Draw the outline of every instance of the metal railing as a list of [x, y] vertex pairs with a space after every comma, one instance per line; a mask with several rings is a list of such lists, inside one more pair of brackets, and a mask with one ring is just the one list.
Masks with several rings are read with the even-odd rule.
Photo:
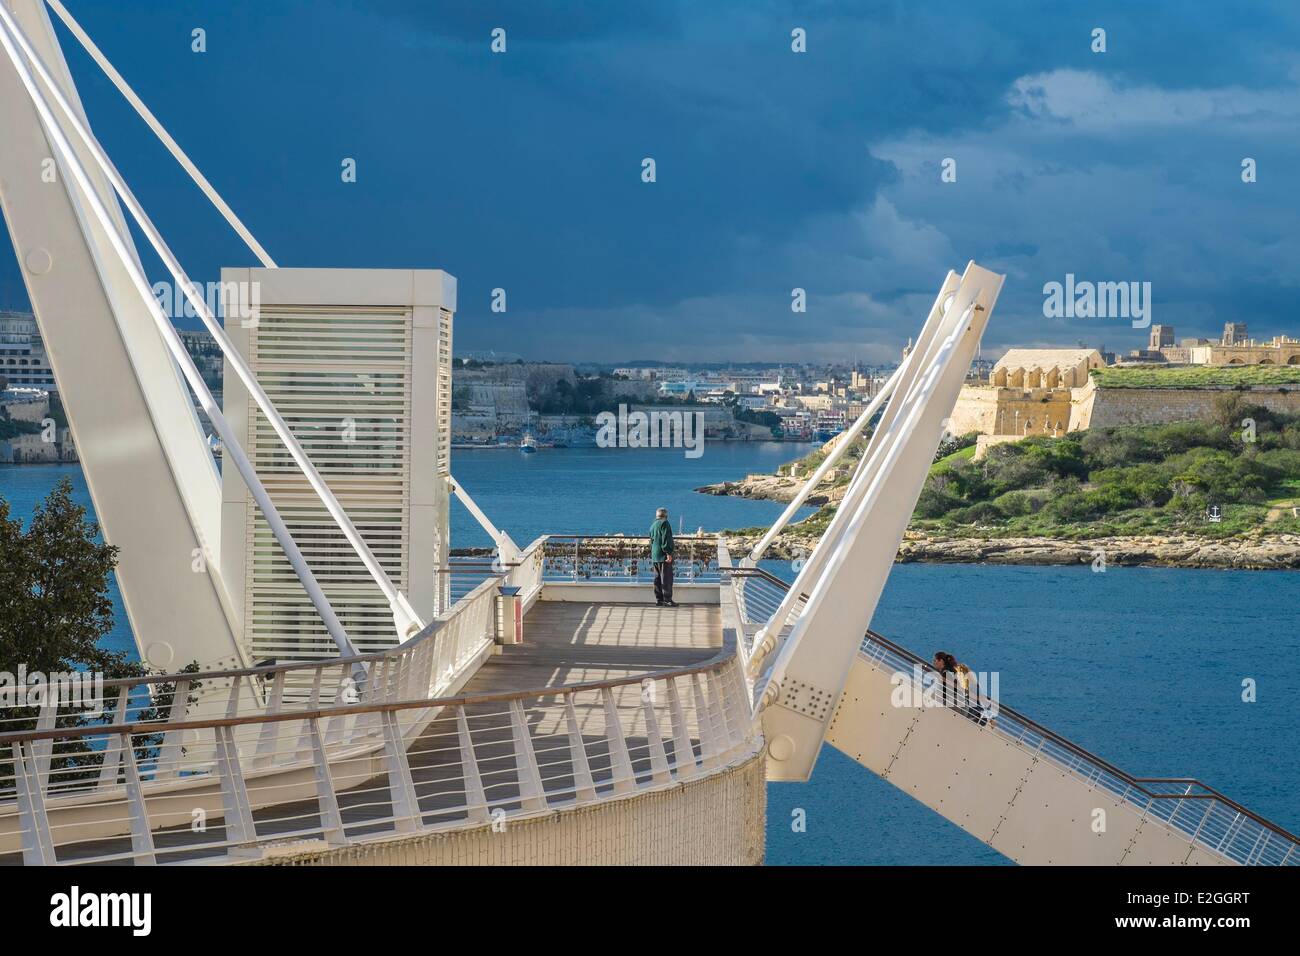
[[[1300, 865], [1300, 839], [1200, 781], [1188, 778], [1145, 778], [1133, 776], [999, 701], [990, 729], [1054, 765], [1082, 778], [1087, 784], [1136, 809], [1142, 815], [1166, 826], [1202, 849], [1236, 863], [1246, 865]], [[749, 635], [765, 620], [745, 613], [773, 613], [790, 585], [762, 568], [733, 568], [728, 572]], [[862, 654], [877, 668], [915, 680], [912, 674], [934, 672], [928, 661], [877, 633], [868, 630], [861, 647]]]
[[[677, 785], [758, 753], [760, 742], [733, 647], [708, 662], [645, 676], [512, 693], [373, 703], [202, 720], [13, 733], [0, 738], [0, 758], [13, 761], [20, 827], [10, 836], [27, 864], [233, 862], [278, 853], [311, 852], [361, 841], [490, 823]], [[42, 778], [41, 754], [63, 739], [105, 738], [116, 753], [123, 785], [106, 795], [89, 780], [54, 795]], [[152, 746], [158, 734], [212, 736], [216, 758], [190, 775], [204, 790], [180, 797], [143, 783], [151, 768], [138, 755]], [[361, 728], [378, 741], [378, 748], [357, 760], [356, 733]], [[119, 836], [105, 836], [86, 821], [118, 821]], [[262, 762], [281, 768], [276, 776], [257, 775]], [[393, 686], [403, 686], [403, 673], [391, 674]]]
[[[707, 775], [762, 745], [738, 648], [729, 646], [705, 664], [623, 679], [492, 695], [449, 697], [446, 692], [493, 643], [498, 625], [498, 588], [511, 583], [526, 601], [539, 594], [545, 577], [546, 539], [539, 539], [509, 568], [473, 559], [457, 563], [450, 573], [483, 577], [446, 613], [413, 639], [389, 651], [329, 661], [163, 675], [103, 682], [110, 705], [96, 723], [47, 705], [34, 725], [20, 714], [0, 729], [0, 863], [229, 862], [443, 828], [454, 828], [626, 795]], [[622, 559], [602, 539], [581, 539], [577, 554], [598, 563]], [[698, 571], [717, 563], [685, 552]], [[289, 697], [287, 687], [309, 685], [307, 696]], [[194, 695], [201, 689], [206, 704], [195, 712]]]
[[[146, 785], [207, 773], [222, 754], [216, 730], [190, 725], [181, 731], [187, 715], [236, 719], [261, 713], [271, 717], [294, 718], [330, 705], [372, 705], [433, 698], [448, 693], [494, 645], [499, 625], [498, 589], [503, 583], [518, 587], [526, 600], [541, 588], [541, 542], [539, 538], [513, 567], [487, 576], [416, 636], [390, 650], [323, 661], [103, 680], [99, 716], [65, 706], [52, 694], [37, 707], [11, 707], [0, 711], [0, 744], [24, 731], [45, 732], [32, 754], [42, 796], [56, 799], [64, 790], [81, 791], [91, 784], [101, 792], [127, 787], [123, 751], [111, 726], [156, 727], [136, 744], [137, 774]], [[7, 801], [21, 796], [21, 765], [0, 756], [0, 817]], [[373, 728], [338, 722], [331, 729], [334, 741], [346, 745], [375, 744]], [[256, 770], [275, 770], [276, 742], [268, 737], [240, 743], [251, 749]], [[11, 691], [17, 699], [26, 699], [28, 687]]]
[[[543, 580], [550, 582], [649, 583], [654, 579], [648, 536], [608, 535], [604, 536], [550, 535], [545, 538]], [[674, 538], [674, 577], [677, 584], [716, 583], [720, 580], [718, 561], [718, 539], [716, 535], [679, 535]]]
[[522, 587], [526, 593], [541, 585], [543, 561], [543, 538], [536, 541], [524, 551], [516, 563], [503, 563], [492, 553], [452, 556], [446, 568], [440, 569], [439, 573], [446, 581], [445, 591], [453, 605], [484, 581], [490, 578], [500, 579], [501, 583]]
[[[374, 692], [368, 679], [352, 677], [359, 664], [365, 671], [394, 657], [416, 652], [426, 641], [441, 641], [444, 645], [453, 644], [466, 633], [469, 615], [482, 614], [484, 607], [471, 608], [466, 599], [473, 594], [486, 605], [484, 583], [519, 587], [522, 599], [529, 600], [541, 590], [542, 538], [527, 547], [518, 563], [506, 566], [473, 559], [455, 562], [447, 573], [452, 579], [456, 602], [414, 637], [389, 649], [342, 658], [263, 665], [246, 668], [202, 667], [192, 671], [103, 680], [103, 722], [175, 721], [182, 714], [186, 695], [193, 706], [195, 693], [201, 689], [207, 697], [219, 695], [226, 710], [275, 706], [277, 681], [285, 687], [284, 701], [290, 700], [289, 687], [306, 688], [316, 704], [346, 697], [353, 703]], [[36, 707], [0, 706], [0, 734], [17, 729], [50, 729], [58, 721], [89, 715], [69, 708], [56, 708], [51, 701]], [[9, 688], [6, 696], [24, 698], [39, 685]], [[34, 716], [48, 726], [31, 727]], [[453, 659], [463, 659], [463, 652], [451, 651]], [[431, 685], [428, 693], [436, 693], [440, 688]]]

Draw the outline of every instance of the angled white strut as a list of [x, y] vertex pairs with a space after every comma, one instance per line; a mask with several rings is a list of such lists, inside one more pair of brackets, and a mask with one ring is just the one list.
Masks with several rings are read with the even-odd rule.
[[757, 699], [768, 744], [768, 778], [803, 781], [811, 773], [841, 692], [871, 619], [940, 441], [1004, 279], [971, 262], [959, 280], [954, 273], [945, 281], [920, 337], [895, 386], [894, 393], [837, 512], [779, 608], [756, 638], [752, 663]]

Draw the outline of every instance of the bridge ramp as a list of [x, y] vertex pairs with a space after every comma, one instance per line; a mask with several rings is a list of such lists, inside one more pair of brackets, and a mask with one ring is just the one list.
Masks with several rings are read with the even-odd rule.
[[1209, 844], [1222, 839], [1222, 850], [1233, 852], [1250, 833], [1235, 837], [1228, 824], [1219, 829], [1213, 801], [1156, 801], [1124, 785], [1100, 767], [1072, 753], [1064, 757], [1056, 746], [1011, 716], [982, 724], [951, 706], [895, 706], [894, 695], [901, 682], [911, 691], [911, 671], [868, 650], [858, 654], [829, 728], [827, 742], [884, 779], [1019, 864], [1150, 865], [1227, 865], [1235, 861]]

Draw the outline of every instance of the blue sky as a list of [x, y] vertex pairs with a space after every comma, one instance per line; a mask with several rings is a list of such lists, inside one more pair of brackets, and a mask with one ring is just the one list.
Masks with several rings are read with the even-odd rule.
[[[1081, 279], [1151, 282], [1155, 322], [1174, 324], [1178, 336], [1217, 335], [1225, 321], [1247, 321], [1256, 337], [1300, 331], [1294, 303], [1300, 278], [1300, 133], [1300, 5], [1288, 2], [1223, 5], [1191, 2], [723, 2], [431, 2], [427, 0], [65, 0], [69, 7], [283, 266], [443, 267], [460, 279], [457, 350], [494, 348], [555, 360], [891, 360], [918, 325], [945, 271], [972, 259], [1009, 275], [984, 346], [1102, 344], [1128, 350], [1146, 338], [1122, 319], [1044, 319], [1042, 285], [1073, 273]], [[66, 33], [63, 43], [97, 132], [195, 279], [213, 279], [222, 265], [251, 264], [252, 258]], [[0, 256], [0, 307], [26, 305], [13, 256]], [[807, 313], [790, 312], [793, 287], [808, 289]], [[489, 51], [492, 28], [506, 29], [507, 53]], [[1257, 160], [1258, 182], [1241, 182], [1242, 158]], [[790, 51], [793, 28], [806, 29], [808, 53]], [[341, 182], [343, 158], [357, 159], [357, 183]], [[642, 158], [656, 159], [657, 183], [641, 182]], [[494, 287], [506, 289], [508, 312], [489, 310]], [[940, 182], [943, 158], [957, 160], [957, 182]], [[1093, 28], [1106, 29], [1107, 53], [1090, 51]], [[207, 53], [191, 52], [191, 30], [206, 30]]]

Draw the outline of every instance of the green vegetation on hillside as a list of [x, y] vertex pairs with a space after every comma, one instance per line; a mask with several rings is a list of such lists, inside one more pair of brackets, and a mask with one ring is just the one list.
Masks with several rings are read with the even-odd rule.
[[[1300, 416], [1282, 415], [1247, 403], [1241, 392], [1229, 392], [1216, 397], [1211, 421], [1095, 429], [1054, 438], [1038, 436], [990, 447], [984, 459], [974, 460], [974, 434], [951, 440], [939, 448], [911, 521], [914, 530], [964, 537], [1049, 537], [1063, 539], [1177, 533], [1224, 539], [1258, 531], [1300, 533], [1300, 521], [1292, 515], [1292, 506], [1300, 506]], [[816, 537], [824, 531], [836, 507], [829, 504], [789, 529], [791, 533]], [[798, 463], [798, 475], [807, 476], [826, 457], [820, 448]], [[1222, 520], [1210, 521], [1206, 511], [1217, 505]], [[853, 448], [850, 470], [863, 449]], [[1254, 441], [1243, 421], [1254, 421]], [[828, 487], [849, 481], [846, 472]]]
[[[1300, 416], [1280, 415], [1246, 404], [1237, 393], [1217, 398], [1213, 421], [1098, 429], [1057, 438], [1037, 437], [991, 447], [983, 461], [953, 457], [937, 463], [923, 489], [912, 522], [921, 530], [993, 536], [1046, 536], [1069, 538], [1179, 532], [1226, 538], [1265, 526], [1278, 532], [1300, 530], [1286, 503], [1300, 491]], [[1217, 505], [1223, 518], [1215, 523], [1206, 517], [1208, 508]], [[1253, 418], [1256, 438], [1251, 442], [1242, 421]]]
[[1147, 366], [1131, 368], [1111, 367], [1095, 370], [1091, 374], [1095, 383], [1103, 388], [1189, 388], [1213, 386], [1241, 387], [1277, 385], [1300, 385], [1300, 366], [1254, 365], [1214, 367], [1205, 366], [1164, 368]]

